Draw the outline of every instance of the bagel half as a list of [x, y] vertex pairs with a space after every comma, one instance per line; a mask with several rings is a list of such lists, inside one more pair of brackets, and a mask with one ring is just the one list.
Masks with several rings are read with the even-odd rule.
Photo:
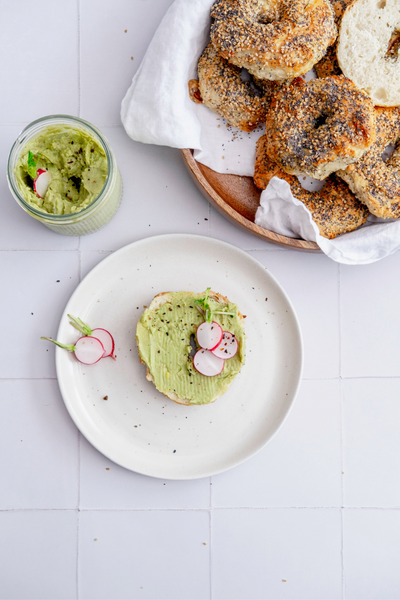
[[195, 334], [197, 328], [205, 319], [196, 308], [194, 301], [203, 299], [206, 295], [189, 292], [164, 292], [156, 295], [149, 306], [142, 315], [137, 325], [136, 336], [140, 362], [147, 365], [146, 379], [152, 382], [159, 391], [178, 404], [187, 405], [209, 404], [225, 393], [239, 372], [245, 361], [245, 344], [244, 319], [236, 305], [220, 294], [210, 290], [209, 300], [212, 310], [218, 310], [235, 315], [234, 318], [220, 314], [213, 316], [213, 320], [219, 323], [224, 331], [235, 333], [238, 343], [238, 352], [234, 357], [226, 361], [224, 369], [221, 374], [214, 377], [207, 377], [194, 370], [191, 352], [191, 336]]
[[368, 95], [376, 106], [392, 107], [400, 105], [400, 58], [399, 54], [400, 40], [400, 13], [398, 0], [355, 0], [346, 9], [343, 15], [340, 28], [337, 55], [339, 64], [345, 76], [352, 80], [357, 87]]

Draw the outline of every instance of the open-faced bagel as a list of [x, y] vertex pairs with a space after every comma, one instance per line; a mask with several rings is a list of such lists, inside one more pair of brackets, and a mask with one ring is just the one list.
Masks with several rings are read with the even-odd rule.
[[375, 139], [375, 114], [373, 104], [365, 94], [359, 91], [353, 83], [344, 77], [334, 76], [322, 79], [314, 79], [308, 82], [300, 78], [285, 86], [273, 97], [266, 121], [267, 149], [270, 159], [281, 167], [287, 173], [297, 175], [308, 175], [317, 179], [325, 179], [329, 174], [358, 160], [370, 147]]
[[[208, 377], [197, 372], [191, 354], [192, 337], [196, 335], [197, 328], [205, 319], [196, 308], [196, 302], [205, 296], [191, 292], [163, 292], [155, 296], [137, 324], [136, 337], [140, 361], [147, 366], [146, 379], [152, 382], [159, 391], [176, 403], [186, 405], [209, 404], [225, 393], [239, 372], [245, 361], [245, 347], [244, 316], [238, 311], [238, 307], [226, 297], [213, 291], [209, 291], [208, 300], [221, 311], [212, 318], [225, 330], [235, 334], [238, 345], [238, 350], [234, 357], [225, 361], [224, 371], [216, 377]], [[230, 317], [230, 310], [236, 314], [233, 322]]]
[[[341, 178], [345, 180], [358, 199], [366, 205], [373, 215], [383, 218], [400, 218], [400, 149], [398, 145], [400, 141], [400, 108], [376, 108], [376, 140], [371, 148], [360, 160], [337, 173]], [[390, 144], [397, 144], [397, 148], [389, 159], [385, 160], [382, 156], [385, 149]]]
[[400, 7], [399, 0], [354, 0], [346, 9], [341, 20], [337, 53], [339, 64], [345, 76], [351, 79], [359, 89], [365, 91], [371, 98], [375, 105], [389, 107], [400, 105]]
[[289, 175], [281, 170], [279, 166], [270, 161], [266, 151], [266, 136], [262, 136], [257, 143], [255, 170], [254, 179], [255, 185], [261, 189], [265, 189], [272, 178], [276, 176], [289, 183], [293, 195], [306, 206], [318, 228], [321, 236], [331, 239], [343, 233], [352, 231], [365, 223], [369, 213], [365, 205], [358, 201], [347, 185], [334, 175], [330, 176], [321, 190], [313, 192], [303, 189], [296, 176]]
[[250, 73], [264, 79], [282, 80], [293, 78], [306, 73], [321, 59], [327, 49], [335, 40], [337, 33], [332, 6], [328, 0], [219, 0], [212, 5], [211, 14], [214, 21], [211, 27], [211, 41], [221, 56], [238, 66], [248, 69]]

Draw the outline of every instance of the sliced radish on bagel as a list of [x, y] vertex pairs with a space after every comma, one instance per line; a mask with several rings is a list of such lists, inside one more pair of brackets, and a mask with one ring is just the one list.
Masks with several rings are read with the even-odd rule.
[[205, 321], [199, 325], [197, 329], [196, 334], [197, 341], [200, 347], [207, 350], [213, 350], [219, 345], [221, 341], [223, 336], [223, 332], [222, 328], [219, 324], [214, 321]]
[[215, 356], [211, 351], [201, 348], [196, 353], [193, 359], [193, 364], [196, 370], [201, 374], [206, 376], [211, 377], [218, 375], [222, 372], [225, 362], [224, 360]]
[[220, 344], [211, 352], [216, 356], [225, 360], [229, 359], [235, 356], [237, 352], [238, 348], [238, 343], [235, 335], [229, 332], [223, 332], [223, 337]]

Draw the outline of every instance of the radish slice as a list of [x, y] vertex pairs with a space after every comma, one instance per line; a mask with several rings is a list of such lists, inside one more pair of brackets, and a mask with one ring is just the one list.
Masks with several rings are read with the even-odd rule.
[[37, 176], [33, 182], [34, 190], [39, 198], [44, 198], [50, 183], [51, 179], [51, 175], [49, 171], [41, 169], [37, 169]]
[[92, 330], [91, 335], [101, 341], [104, 348], [104, 353], [103, 358], [111, 356], [115, 360], [114, 355], [113, 357], [115, 345], [114, 340], [111, 334], [106, 330], [101, 328], [97, 328]]
[[221, 358], [225, 360], [229, 359], [235, 356], [237, 352], [238, 348], [238, 343], [236, 337], [232, 333], [228, 332], [223, 332], [223, 337], [218, 347], [213, 350], [212, 349], [212, 353]]
[[94, 337], [86, 336], [79, 339], [78, 340], [75, 345], [74, 353], [78, 361], [84, 364], [89, 365], [97, 363], [104, 355], [104, 347], [101, 341]]
[[198, 326], [196, 333], [197, 341], [200, 347], [207, 350], [212, 350], [216, 348], [220, 343], [222, 339], [223, 335], [223, 331], [220, 325], [214, 321], [209, 322], [205, 321]]
[[75, 345], [65, 345], [51, 338], [43, 337], [40, 338], [51, 342], [62, 348], [74, 353], [78, 361], [89, 366], [96, 363], [104, 356], [104, 349], [103, 345], [99, 339], [89, 336], [85, 336], [78, 339]]
[[193, 364], [196, 370], [203, 375], [210, 377], [218, 375], [222, 372], [225, 362], [224, 360], [215, 356], [211, 351], [201, 348], [196, 353], [193, 359]]

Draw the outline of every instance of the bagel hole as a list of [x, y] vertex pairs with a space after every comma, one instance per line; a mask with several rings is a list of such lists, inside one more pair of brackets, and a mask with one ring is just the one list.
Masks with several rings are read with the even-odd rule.
[[388, 48], [386, 53], [386, 57], [388, 58], [395, 59], [397, 60], [399, 56], [400, 42], [400, 31], [398, 30], [394, 30], [389, 41]]
[[197, 351], [197, 347], [195, 335], [193, 334], [191, 334], [190, 339], [190, 343], [191, 349], [189, 355], [193, 358]]
[[381, 156], [382, 160], [385, 162], [387, 162], [391, 157], [394, 152], [396, 146], [394, 145], [396, 144], [389, 144], [384, 150]]
[[302, 188], [310, 192], [315, 192], [319, 191], [324, 187], [326, 180], [318, 180], [308, 176], [299, 176], [297, 177]]
[[321, 127], [326, 124], [327, 118], [328, 120], [328, 115], [322, 114], [315, 120], [314, 128], [317, 129]]
[[247, 82], [251, 81], [251, 76], [248, 70], [244, 68], [242, 68], [241, 71], [241, 79], [243, 82]]

